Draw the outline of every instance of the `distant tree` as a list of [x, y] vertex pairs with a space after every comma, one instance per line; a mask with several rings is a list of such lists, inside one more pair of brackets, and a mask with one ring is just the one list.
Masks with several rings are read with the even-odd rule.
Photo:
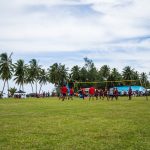
[[9, 90], [11, 98], [12, 97], [13, 97], [15, 92], [18, 90], [14, 87], [15, 88], [10, 88]]
[[33, 60], [29, 61], [29, 65], [27, 71], [28, 76], [27, 77], [27, 82], [31, 84], [32, 88], [32, 93], [33, 91], [33, 84], [35, 84], [35, 90], [37, 95], [37, 85], [39, 80], [39, 76], [41, 67], [42, 66], [38, 65], [38, 63], [36, 59], [31, 59]]
[[107, 65], [103, 65], [100, 69], [99, 73], [105, 81], [106, 80], [107, 80], [110, 74], [110, 67]]
[[14, 79], [19, 86], [19, 90], [21, 90], [21, 87], [24, 92], [24, 84], [26, 81], [26, 76], [27, 66], [24, 62], [24, 60], [20, 59], [15, 63], [14, 68], [15, 68], [14, 73], [15, 78]]
[[81, 80], [80, 79], [80, 67], [77, 65], [72, 67], [70, 75], [71, 75], [71, 79], [77, 81]]
[[110, 82], [109, 85], [110, 86], [118, 86], [116, 85], [121, 84], [122, 77], [118, 70], [115, 68], [113, 68], [110, 73], [109, 78], [108, 76], [108, 81], [119, 81], [121, 82]]
[[134, 69], [133, 69], [129, 66], [127, 66], [123, 68], [123, 72], [122, 75], [124, 80], [133, 80]]
[[91, 69], [93, 66], [93, 61], [90, 59], [86, 57], [84, 59], [85, 63], [84, 67], [85, 67], [87, 71], [91, 70]]
[[82, 67], [80, 71], [80, 80], [83, 82], [85, 82], [89, 80], [88, 77], [88, 73], [85, 67]]
[[[12, 52], [8, 57], [8, 54], [7, 53], [3, 53], [1, 54], [0, 55], [0, 75], [1, 79], [5, 82], [4, 83], [2, 91], [2, 95], [3, 94], [6, 82], [7, 84], [7, 90], [10, 90], [9, 89], [9, 82], [8, 81], [12, 78], [13, 72], [13, 66], [14, 68], [11, 57], [12, 56]], [[8, 95], [9, 93], [9, 91], [8, 91]]]
[[45, 69], [40, 69], [39, 74], [39, 82], [40, 86], [39, 93], [41, 92], [42, 86], [46, 84], [49, 80], [47, 72], [46, 73]]
[[145, 86], [147, 85], [148, 81], [148, 77], [146, 73], [144, 72], [143, 71], [140, 75], [140, 80], [142, 85]]
[[56, 85], [61, 85], [65, 83], [66, 83], [68, 76], [68, 71], [67, 73], [68, 69], [69, 68], [64, 67], [66, 66], [61, 64], [55, 63], [53, 65], [48, 68], [48, 75], [51, 83], [55, 84]]

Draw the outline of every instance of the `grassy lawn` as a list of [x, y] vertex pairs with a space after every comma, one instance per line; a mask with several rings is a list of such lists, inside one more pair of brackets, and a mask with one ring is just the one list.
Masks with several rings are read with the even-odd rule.
[[130, 102], [127, 97], [119, 98], [119, 101], [112, 101], [90, 100], [92, 101], [77, 99], [77, 98], [72, 101], [67, 100], [63, 102], [58, 100], [57, 98], [41, 99], [28, 99], [24, 100], [6, 99], [0, 100], [0, 149], [8, 149], [13, 150], [22, 149], [31, 149], [64, 150], [125, 150], [150, 150], [150, 97], [148, 102], [145, 97], [141, 98], [135, 98]]

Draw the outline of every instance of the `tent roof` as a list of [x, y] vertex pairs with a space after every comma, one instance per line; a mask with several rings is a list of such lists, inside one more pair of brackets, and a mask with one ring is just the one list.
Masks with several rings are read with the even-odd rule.
[[14, 93], [27, 93], [21, 90], [18, 91]]
[[117, 91], [128, 91], [129, 87], [132, 87], [130, 88], [134, 91], [138, 91], [145, 92], [147, 90], [143, 87], [141, 86], [117, 86], [115, 87], [119, 90]]

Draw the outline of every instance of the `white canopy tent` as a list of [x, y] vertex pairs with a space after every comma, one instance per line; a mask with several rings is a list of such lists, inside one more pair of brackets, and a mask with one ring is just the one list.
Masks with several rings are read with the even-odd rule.
[[21, 90], [18, 91], [14, 93], [14, 98], [26, 98], [26, 92], [25, 92]]

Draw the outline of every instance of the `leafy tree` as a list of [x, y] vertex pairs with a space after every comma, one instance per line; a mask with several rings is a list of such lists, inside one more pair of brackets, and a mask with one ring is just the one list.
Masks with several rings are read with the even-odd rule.
[[[115, 69], [114, 67], [110, 73], [109, 78], [108, 76], [108, 81], [120, 81], [122, 80], [122, 76], [121, 75], [116, 68]], [[111, 82], [109, 84], [109, 86], [116, 86], [121, 83]]]
[[18, 90], [14, 87], [15, 88], [10, 88], [9, 90], [11, 98], [12, 97], [13, 97], [15, 92]]
[[43, 85], [45, 85], [49, 80], [47, 72], [46, 73], [45, 69], [41, 69], [39, 72], [39, 83], [40, 85], [39, 94], [41, 90]]
[[110, 74], [110, 67], [107, 65], [103, 65], [100, 69], [99, 73], [104, 80], [107, 80]]
[[142, 85], [146, 86], [148, 82], [148, 77], [146, 73], [144, 72], [143, 71], [140, 75], [140, 80]]
[[[13, 73], [13, 69], [12, 58], [11, 60], [12, 52], [8, 57], [7, 53], [4, 53], [0, 54], [0, 75], [1, 79], [5, 82], [4, 83], [2, 91], [2, 95], [3, 94], [5, 86], [6, 82], [7, 84], [7, 89], [9, 90], [9, 82], [8, 82], [12, 77]], [[8, 92], [9, 95], [9, 91]]]
[[88, 77], [88, 73], [85, 67], [82, 67], [80, 71], [80, 80], [83, 82], [85, 82], [89, 80]]
[[127, 66], [123, 68], [123, 74], [122, 75], [124, 80], [133, 80], [134, 69], [133, 69], [129, 66]]
[[81, 80], [80, 79], [80, 68], [77, 64], [76, 66], [73, 66], [71, 70], [71, 79], [77, 81]]
[[27, 77], [27, 82], [31, 84], [32, 90], [33, 93], [33, 84], [35, 84], [36, 93], [37, 95], [37, 86], [39, 79], [40, 70], [41, 66], [39, 65], [38, 64], [37, 60], [35, 59], [31, 59], [33, 60], [29, 61], [29, 65], [27, 71], [28, 76]]
[[66, 66], [61, 64], [55, 63], [53, 65], [48, 68], [48, 73], [51, 84], [52, 83], [56, 85], [60, 85], [64, 84], [67, 80], [68, 78], [68, 71], [67, 73], [68, 69], [69, 68], [64, 67]]
[[15, 78], [14, 79], [19, 86], [19, 90], [21, 90], [21, 86], [23, 91], [24, 91], [24, 87], [23, 86], [26, 81], [26, 77], [27, 65], [23, 62], [25, 61], [20, 59], [15, 63], [14, 67], [15, 65], [15, 73], [14, 74]]

